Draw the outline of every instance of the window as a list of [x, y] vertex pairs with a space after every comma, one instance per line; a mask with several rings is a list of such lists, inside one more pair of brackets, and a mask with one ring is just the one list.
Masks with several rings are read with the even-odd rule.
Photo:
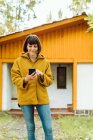
[[65, 89], [66, 87], [66, 67], [57, 67], [57, 88], [60, 89]]

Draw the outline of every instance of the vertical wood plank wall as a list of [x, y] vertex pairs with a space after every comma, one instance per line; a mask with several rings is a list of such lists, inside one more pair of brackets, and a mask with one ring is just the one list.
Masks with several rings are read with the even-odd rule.
[[[89, 33], [85, 30], [87, 30], [86, 24], [82, 23], [80, 23], [76, 25], [58, 29], [59, 30], [50, 31], [46, 33], [41, 33], [43, 34], [38, 35], [40, 39], [42, 46], [42, 52], [50, 61], [54, 63], [54, 62], [59, 61], [60, 63], [60, 59], [62, 61], [72, 61], [72, 63], [74, 59], [77, 59], [77, 61], [84, 61], [84, 59], [93, 59], [93, 33]], [[18, 40], [13, 40], [9, 42], [3, 43], [1, 49], [2, 59], [14, 59], [19, 56], [22, 51], [22, 50], [24, 39]]]
[[42, 43], [43, 41], [43, 52], [48, 59], [51, 59], [51, 62], [56, 62], [56, 59], [60, 61], [60, 59], [64, 61], [65, 60], [69, 60], [69, 62], [71, 58], [73, 62], [73, 59], [77, 59], [77, 61], [84, 61], [84, 59], [93, 59], [93, 40], [92, 42], [93, 37], [93, 33], [87, 33], [87, 28], [82, 23], [78, 25], [73, 27], [72, 26], [67, 28], [61, 29], [56, 31], [50, 32], [40, 36], [41, 40]]

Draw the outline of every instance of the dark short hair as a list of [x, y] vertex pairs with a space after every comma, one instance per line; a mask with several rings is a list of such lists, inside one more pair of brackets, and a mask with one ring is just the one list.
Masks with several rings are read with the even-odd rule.
[[27, 49], [27, 45], [30, 44], [30, 45], [35, 44], [39, 45], [38, 46], [38, 55], [41, 51], [41, 44], [39, 39], [37, 35], [31, 35], [33, 34], [29, 35], [28, 35], [25, 40], [24, 43], [23, 48], [24, 53], [25, 52], [29, 51]]

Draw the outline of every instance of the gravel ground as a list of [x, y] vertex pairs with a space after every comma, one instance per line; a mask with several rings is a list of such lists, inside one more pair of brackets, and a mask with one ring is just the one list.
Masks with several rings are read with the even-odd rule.
[[[23, 117], [20, 117], [8, 115], [8, 113], [0, 112], [0, 140], [27, 140], [27, 134], [25, 122]], [[52, 122], [53, 126], [53, 130], [54, 140], [63, 140], [62, 137], [62, 126], [60, 126], [60, 123], [58, 119], [54, 119], [53, 117]], [[35, 117], [36, 131], [36, 140], [44, 140], [44, 135], [40, 119], [38, 118], [40, 117]]]

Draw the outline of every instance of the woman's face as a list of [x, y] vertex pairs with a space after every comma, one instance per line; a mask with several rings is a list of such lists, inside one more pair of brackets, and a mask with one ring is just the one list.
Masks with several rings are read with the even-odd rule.
[[27, 47], [27, 49], [30, 56], [33, 56], [37, 54], [38, 52], [38, 45], [36, 44], [32, 44], [31, 46], [28, 42]]

